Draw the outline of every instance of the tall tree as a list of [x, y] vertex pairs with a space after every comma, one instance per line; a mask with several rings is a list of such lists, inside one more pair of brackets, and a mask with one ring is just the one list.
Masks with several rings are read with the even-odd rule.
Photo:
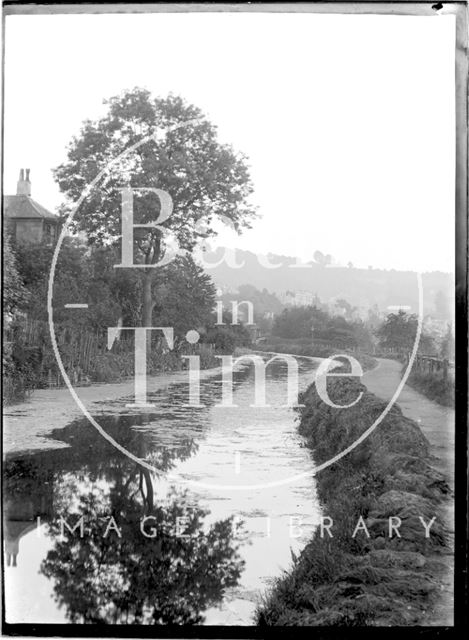
[[190, 255], [177, 257], [173, 262], [162, 269], [161, 276], [162, 283], [158, 287], [156, 293], [157, 300], [154, 314], [160, 326], [169, 326], [174, 328], [175, 336], [180, 340], [189, 329], [205, 329], [211, 323], [216, 294], [216, 289], [209, 275], [193, 259]]
[[[244, 154], [235, 153], [231, 146], [218, 142], [215, 126], [209, 122], [198, 108], [173, 95], [163, 98], [153, 98], [147, 90], [137, 88], [104, 102], [109, 106], [106, 115], [96, 122], [86, 121], [79, 135], [70, 142], [67, 161], [55, 169], [55, 178], [67, 199], [64, 214], [76, 203], [85, 189], [101, 171], [107, 169], [99, 182], [84, 200], [73, 220], [74, 229], [85, 231], [90, 243], [105, 244], [117, 243], [121, 230], [121, 191], [122, 187], [162, 189], [171, 196], [174, 211], [158, 228], [134, 228], [134, 262], [141, 265], [142, 293], [142, 326], [151, 326], [154, 305], [155, 266], [164, 258], [172, 239], [182, 250], [192, 250], [199, 239], [215, 235], [213, 223], [217, 218], [228, 220], [238, 232], [248, 226], [255, 213], [248, 200], [253, 190]], [[151, 191], [136, 192], [134, 202], [134, 224], [154, 223], [162, 210], [160, 199]], [[153, 136], [146, 143], [137, 145], [147, 136]], [[133, 145], [138, 146], [122, 157]]]
[[[405, 350], [409, 351], [413, 348], [417, 334], [418, 326], [418, 316], [415, 314], [407, 314], [404, 310], [399, 310], [397, 314], [393, 313], [389, 314], [376, 332], [376, 334], [382, 347]], [[418, 348], [420, 353], [433, 354], [435, 350], [435, 346], [432, 337], [423, 331], [420, 337]]]
[[3, 301], [5, 312], [11, 315], [27, 300], [28, 295], [18, 271], [16, 257], [11, 246], [8, 234], [4, 232], [3, 243]]
[[388, 314], [382, 325], [378, 329], [376, 333], [379, 339], [381, 347], [399, 349], [411, 349], [416, 337], [418, 322], [416, 314], [407, 314], [404, 310], [399, 310], [398, 313], [394, 313]]

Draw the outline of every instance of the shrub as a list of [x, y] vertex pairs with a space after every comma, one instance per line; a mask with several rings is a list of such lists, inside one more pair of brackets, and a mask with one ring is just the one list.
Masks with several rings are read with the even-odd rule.
[[[333, 520], [333, 538], [321, 538], [319, 528], [290, 570], [275, 583], [257, 610], [257, 620], [260, 625], [360, 626], [419, 625], [437, 592], [437, 579], [426, 570], [426, 557], [445, 550], [446, 538], [439, 504], [448, 489], [444, 479], [430, 466], [428, 443], [417, 424], [403, 416], [399, 407], [394, 406], [375, 431], [361, 444], [338, 462], [317, 474], [317, 493], [326, 514]], [[347, 404], [363, 390], [364, 394], [359, 403], [344, 412], [323, 404], [313, 384], [302, 395], [299, 430], [313, 451], [316, 464], [324, 462], [354, 442], [382, 411], [386, 404], [371, 394], [356, 380], [349, 378], [336, 378], [330, 381], [329, 395], [339, 404]], [[396, 516], [402, 519], [401, 537], [388, 538], [388, 515]], [[425, 538], [419, 514], [428, 521], [436, 515], [430, 539]], [[351, 536], [361, 515], [371, 537], [363, 531]], [[403, 475], [412, 473], [413, 486], [402, 486]]]
[[455, 397], [455, 388], [454, 381], [450, 378], [444, 378], [442, 374], [422, 372], [413, 369], [407, 381], [407, 384], [428, 398], [444, 406], [454, 407]]

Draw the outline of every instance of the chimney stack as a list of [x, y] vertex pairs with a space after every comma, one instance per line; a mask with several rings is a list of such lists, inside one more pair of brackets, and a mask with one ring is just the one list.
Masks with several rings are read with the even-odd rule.
[[[19, 179], [17, 183], [17, 195], [24, 195], [31, 196], [31, 190], [30, 173], [30, 169], [21, 169], [20, 172]], [[26, 170], [26, 176], [24, 175]]]

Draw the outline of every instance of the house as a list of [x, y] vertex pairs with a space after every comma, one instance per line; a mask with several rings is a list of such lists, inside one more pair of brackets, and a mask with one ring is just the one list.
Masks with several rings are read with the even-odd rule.
[[18, 182], [16, 195], [6, 195], [3, 202], [5, 226], [17, 243], [41, 243], [54, 244], [60, 232], [60, 219], [37, 202], [31, 196], [30, 169], [21, 169]]
[[15, 488], [14, 492], [9, 493], [4, 502], [4, 549], [6, 557], [6, 565], [14, 567], [18, 566], [18, 557], [20, 549], [20, 540], [29, 533], [38, 527], [38, 519], [50, 522], [54, 516], [54, 479], [53, 472], [49, 470], [44, 470], [39, 477], [35, 477], [24, 484], [19, 483]]

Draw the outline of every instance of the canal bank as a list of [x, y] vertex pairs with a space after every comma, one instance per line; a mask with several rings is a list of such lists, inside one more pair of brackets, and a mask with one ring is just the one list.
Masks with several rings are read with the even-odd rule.
[[[317, 525], [320, 515], [314, 486], [311, 453], [297, 429], [295, 411], [287, 405], [288, 369], [280, 360], [267, 367], [267, 407], [252, 407], [255, 395], [253, 366], [234, 374], [233, 406], [220, 406], [222, 379], [218, 372], [201, 372], [201, 408], [187, 406], [188, 392], [187, 378], [176, 382], [174, 376], [161, 380], [157, 390], [149, 385], [149, 397], [157, 408], [144, 416], [125, 408], [125, 394], [133, 394], [133, 385], [96, 389], [82, 388], [99, 423], [118, 442], [137, 457], [149, 461], [155, 467], [151, 485], [136, 463], [119, 453], [81, 416], [71, 419], [62, 406], [68, 401], [55, 399], [64, 412], [43, 409], [41, 415], [48, 429], [30, 437], [31, 447], [11, 451], [6, 455], [4, 488], [8, 545], [15, 562], [6, 567], [7, 619], [13, 622], [65, 622], [75, 619], [108, 621], [120, 616], [124, 604], [132, 622], [140, 598], [151, 597], [154, 589], [162, 598], [154, 601], [176, 625], [180, 619], [166, 596], [178, 584], [177, 605], [206, 624], [252, 624], [261, 595], [289, 565], [292, 550], [298, 555]], [[158, 547], [159, 536], [150, 539], [140, 534], [139, 523], [143, 515], [159, 515], [165, 525], [173, 525], [173, 510], [200, 514], [200, 519], [220, 532], [224, 564], [210, 576], [191, 569], [179, 554], [186, 547], [169, 535], [162, 557]], [[66, 531], [66, 542], [60, 542], [60, 512], [73, 528], [85, 508], [85, 536]], [[301, 391], [313, 382], [317, 361], [302, 359], [299, 374]], [[237, 583], [225, 585], [221, 599], [218, 576], [230, 575], [232, 565], [241, 569]], [[117, 526], [124, 528], [120, 539], [113, 529], [105, 539], [100, 518], [105, 517], [105, 529], [111, 513], [115, 514]], [[97, 550], [108, 559], [96, 576], [94, 563], [86, 561], [87, 555]], [[32, 425], [39, 414], [39, 402], [30, 404], [26, 417], [17, 409], [17, 420], [27, 417]], [[61, 584], [63, 565], [74, 571], [77, 586]], [[137, 556], [140, 564], [135, 584], [127, 561]], [[234, 538], [225, 522], [233, 518], [241, 524], [240, 532]], [[132, 589], [122, 598], [119, 580], [131, 579]], [[193, 594], [202, 594], [199, 610], [193, 611]], [[179, 577], [164, 567], [169, 561], [183, 573]], [[78, 585], [89, 585], [79, 593], [93, 593], [93, 598], [79, 598]], [[93, 609], [93, 601], [107, 606], [101, 611]], [[39, 535], [34, 524], [39, 516]], [[294, 473], [302, 477], [290, 482]], [[150, 583], [155, 574], [158, 584]]]
[[[406, 389], [402, 397], [403, 407], [395, 405], [368, 438], [346, 456], [316, 475], [317, 490], [322, 509], [334, 522], [333, 538], [319, 527], [288, 573], [278, 580], [258, 611], [257, 620], [260, 625], [374, 626], [449, 625], [453, 624], [451, 482], [451, 431], [454, 427], [454, 416], [443, 416], [415, 391]], [[380, 360], [378, 368], [370, 371], [362, 378], [367, 387], [349, 378], [329, 380], [330, 397], [339, 405], [352, 403], [363, 392], [360, 402], [350, 408], [337, 410], [324, 404], [312, 385], [303, 397], [306, 407], [300, 411], [299, 432], [306, 437], [317, 465], [325, 462], [353, 443], [382, 413], [400, 382], [400, 365], [391, 361]], [[423, 523], [428, 527], [429, 537], [424, 534]], [[397, 530], [389, 526], [389, 518], [397, 526]], [[438, 431], [437, 439], [431, 425]]]
[[[405, 389], [399, 400], [406, 415], [396, 405], [373, 435], [346, 458], [312, 478], [308, 471], [316, 464], [337, 453], [365, 429], [386, 404], [367, 392], [361, 406], [337, 413], [319, 403], [312, 384], [315, 369], [306, 367], [301, 377], [302, 390], [312, 385], [305, 395], [306, 409], [302, 412], [299, 434], [292, 410], [284, 408], [285, 370], [271, 390], [274, 407], [264, 412], [252, 408], [252, 378], [241, 384], [237, 393], [241, 401], [237, 410], [213, 408], [188, 412], [182, 396], [187, 396], [187, 371], [149, 378], [149, 393], [158, 396], [159, 414], [137, 423], [124, 404], [133, 393], [133, 381], [77, 389], [85, 404], [122, 438], [132, 437], [129, 447], [144, 444], [142, 453], [165, 465], [155, 486], [155, 495], [164, 495], [169, 479], [165, 472], [174, 465], [181, 482], [263, 484], [295, 472], [306, 475], [299, 481], [274, 488], [247, 491], [191, 490], [192, 502], [209, 508], [213, 523], [234, 515], [245, 522], [247, 532], [241, 553], [245, 564], [240, 584], [229, 589], [222, 602], [204, 612], [207, 624], [252, 624], [256, 618], [262, 624], [451, 624], [451, 529], [448, 525], [451, 485], [443, 459], [451, 460], [450, 431], [441, 430], [440, 444], [435, 447], [434, 432], [439, 430], [437, 417], [431, 430], [432, 403], [422, 404], [416, 391]], [[11, 479], [17, 496], [52, 486], [61, 494], [63, 482], [80, 477], [74, 493], [84, 490], [83, 478], [101, 478], [100, 483], [116, 468], [112, 452], [101, 450], [100, 437], [86, 422], [67, 389], [37, 392], [27, 404], [7, 408], [7, 459], [22, 457], [27, 467], [13, 468]], [[31, 530], [21, 541], [22, 564], [8, 569], [17, 589], [20, 616], [30, 611], [27, 584], [37, 591], [37, 581], [31, 580], [31, 571], [40, 576], [39, 548], [45, 557], [53, 547], [50, 535], [40, 544]], [[397, 363], [381, 360], [378, 367], [364, 375], [366, 386], [385, 400], [393, 394], [401, 377]], [[346, 379], [332, 381], [331, 398], [341, 405], [353, 401], [363, 388]], [[202, 390], [210, 406], [219, 392], [220, 369], [201, 371]], [[50, 585], [41, 583], [49, 604], [37, 604], [50, 609], [50, 622], [65, 621], [51, 604]], [[321, 516], [333, 522], [331, 540], [325, 526], [323, 538], [310, 539], [314, 530], [320, 530]], [[401, 518], [400, 537], [387, 538], [391, 518]], [[291, 549], [297, 559], [290, 577], [278, 578], [291, 564]], [[124, 486], [136, 471], [129, 467], [124, 474]], [[259, 595], [269, 589], [270, 599], [262, 605]], [[424, 411], [412, 421], [408, 419], [410, 410]], [[425, 524], [432, 535], [425, 539]]]

